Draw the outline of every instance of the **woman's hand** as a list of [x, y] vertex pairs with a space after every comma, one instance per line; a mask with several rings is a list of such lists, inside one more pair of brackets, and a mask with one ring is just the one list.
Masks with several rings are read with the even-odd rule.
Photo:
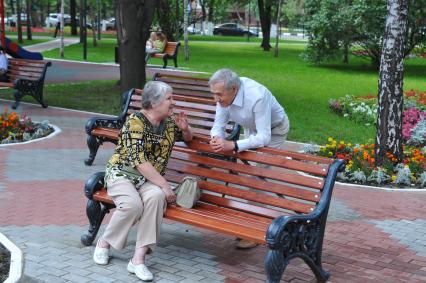
[[183, 132], [188, 131], [189, 126], [186, 113], [182, 112], [181, 112], [176, 116], [175, 117], [176, 124]]
[[176, 196], [170, 187], [171, 186], [165, 186], [167, 187], [162, 187], [162, 189], [165, 194], [167, 203], [169, 204], [173, 204], [176, 203]]

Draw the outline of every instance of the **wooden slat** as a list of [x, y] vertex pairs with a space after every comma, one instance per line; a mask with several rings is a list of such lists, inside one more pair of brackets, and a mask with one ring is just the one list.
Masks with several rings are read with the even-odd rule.
[[243, 212], [258, 215], [256, 216], [267, 217], [273, 219], [282, 215], [289, 215], [286, 213], [268, 208], [253, 205], [226, 198], [216, 196], [208, 194], [202, 194], [200, 201], [208, 203], [215, 204], [219, 206]]
[[239, 237], [245, 239], [255, 241], [259, 243], [265, 243], [265, 237], [267, 226], [262, 230], [254, 229], [250, 227], [244, 225], [244, 223], [236, 224], [238, 223], [228, 223], [220, 219], [211, 219], [205, 215], [201, 213], [195, 214], [196, 208], [188, 209], [187, 210], [177, 207], [173, 207], [167, 209], [165, 213], [166, 218], [184, 223], [203, 228], [230, 235]]
[[172, 157], [177, 158], [175, 159], [185, 160], [227, 170], [232, 170], [241, 173], [270, 179], [314, 188], [319, 190], [323, 188], [324, 181], [309, 177], [298, 174], [294, 174], [287, 172], [283, 171], [278, 173], [277, 171], [264, 168], [258, 167], [237, 163], [230, 163], [226, 161], [218, 159], [201, 156], [197, 154], [192, 154], [185, 148], [177, 146], [173, 148]]
[[328, 164], [332, 164], [333, 160], [332, 159], [316, 156], [309, 154], [300, 153], [292, 151], [278, 149], [267, 147], [262, 147], [264, 148], [259, 148], [255, 150], [259, 152], [269, 153], [270, 154], [283, 156], [290, 157], [294, 159], [301, 160], [306, 160], [321, 163]]
[[[328, 165], [320, 164], [307, 163], [302, 161], [293, 160], [280, 156], [275, 156], [254, 151], [245, 151], [240, 153], [226, 152], [221, 152], [224, 156], [234, 157], [241, 160], [251, 161], [285, 168], [305, 172], [311, 174], [322, 176], [326, 176], [328, 169]], [[204, 152], [214, 153], [214, 152], [209, 145], [195, 140], [187, 144], [187, 146], [195, 150], [198, 150]]]
[[[208, 229], [227, 234], [236, 236], [261, 243], [265, 242], [264, 238], [266, 230], [271, 221], [265, 218], [259, 220], [259, 217], [248, 214], [238, 213], [240, 214], [232, 213], [227, 208], [220, 208], [205, 204], [195, 206], [191, 209], [186, 209], [176, 206], [168, 206], [165, 213], [165, 218], [181, 222], [195, 226]], [[114, 205], [113, 201], [108, 195], [105, 189], [102, 189], [93, 195], [94, 200]]]
[[[297, 198], [302, 199], [307, 198], [302, 190], [292, 190], [293, 188], [284, 185], [264, 181], [253, 178], [221, 172], [195, 166], [176, 160], [171, 158], [167, 166], [167, 170], [175, 170], [175, 171], [207, 178], [230, 183], [262, 191], [286, 195], [290, 195], [295, 194]], [[282, 205], [285, 205], [285, 208], [292, 211], [307, 213], [311, 211], [312, 205], [293, 201], [285, 199]], [[206, 189], [216, 190], [216, 188], [206, 186]], [[312, 197], [313, 201], [318, 201], [314, 194]], [[244, 193], [240, 197], [245, 199]]]

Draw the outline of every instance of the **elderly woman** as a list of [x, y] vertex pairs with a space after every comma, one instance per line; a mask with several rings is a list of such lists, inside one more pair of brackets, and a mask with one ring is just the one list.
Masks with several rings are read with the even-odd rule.
[[93, 257], [95, 263], [102, 265], [108, 264], [109, 256], [109, 248], [122, 249], [126, 246], [127, 236], [132, 226], [138, 221], [135, 252], [127, 267], [128, 272], [135, 273], [140, 280], [149, 281], [153, 280], [153, 275], [145, 265], [145, 254], [152, 252], [159, 238], [160, 227], [167, 204], [175, 202], [176, 197], [167, 181], [163, 176], [175, 141], [190, 141], [193, 136], [185, 114], [181, 113], [172, 119], [173, 110], [172, 87], [162, 82], [151, 81], [147, 83], [144, 88], [142, 98], [142, 110], [130, 116], [121, 130], [117, 146], [106, 167], [105, 181], [109, 194], [116, 205], [116, 209], [104, 233], [97, 243]]

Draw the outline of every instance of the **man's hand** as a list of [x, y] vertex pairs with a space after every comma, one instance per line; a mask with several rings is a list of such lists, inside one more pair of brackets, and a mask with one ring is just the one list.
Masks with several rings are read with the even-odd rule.
[[228, 141], [220, 137], [213, 137], [210, 141], [209, 143], [212, 148], [215, 152], [226, 151], [230, 151], [234, 150], [234, 142], [232, 141]]
[[171, 186], [165, 186], [167, 187], [162, 187], [162, 189], [165, 194], [167, 203], [172, 204], [176, 203], [176, 196], [170, 187]]
[[189, 126], [186, 113], [182, 112], [179, 113], [179, 114], [175, 116], [176, 125], [180, 128], [183, 132], [188, 131]]

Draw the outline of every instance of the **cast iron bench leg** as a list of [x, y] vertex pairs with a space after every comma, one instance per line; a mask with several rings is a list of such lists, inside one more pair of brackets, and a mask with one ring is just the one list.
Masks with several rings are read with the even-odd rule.
[[82, 235], [81, 238], [81, 242], [86, 246], [90, 246], [93, 242], [96, 237], [97, 234], [101, 225], [103, 219], [105, 215], [109, 210], [108, 208], [100, 204], [99, 202], [91, 200], [88, 200], [86, 209], [86, 213], [88, 217], [89, 221], [89, 229], [87, 233]]
[[15, 101], [13, 105], [12, 104], [12, 109], [17, 109], [17, 107], [18, 107], [22, 97], [23, 97], [23, 95], [20, 90], [15, 89], [13, 94], [15, 99]]
[[91, 135], [88, 135], [87, 139], [87, 143], [89, 150], [89, 158], [84, 161], [86, 163], [84, 164], [88, 166], [92, 165], [93, 162], [96, 156], [98, 150], [101, 143], [97, 140], [97, 138]]

